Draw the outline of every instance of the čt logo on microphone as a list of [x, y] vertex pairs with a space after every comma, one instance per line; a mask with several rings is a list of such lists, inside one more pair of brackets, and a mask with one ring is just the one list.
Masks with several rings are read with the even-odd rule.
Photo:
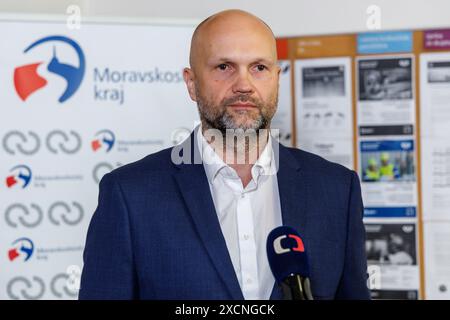
[[[303, 252], [305, 251], [303, 242], [301, 238], [296, 235], [292, 234], [287, 234], [289, 235], [282, 235], [276, 238], [273, 243], [275, 253], [278, 254], [283, 254], [292, 251]], [[290, 241], [283, 241], [285, 245], [288, 245], [284, 248], [281, 243], [283, 239], [294, 239]]]

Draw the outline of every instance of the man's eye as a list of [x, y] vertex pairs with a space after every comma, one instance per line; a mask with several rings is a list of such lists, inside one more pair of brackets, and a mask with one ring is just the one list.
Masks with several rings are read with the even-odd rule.
[[230, 67], [226, 64], [220, 64], [219, 66], [218, 64], [218, 69], [224, 71], [228, 69], [226, 68]]
[[258, 71], [263, 71], [267, 69], [266, 66], [262, 65], [257, 65], [256, 67]]

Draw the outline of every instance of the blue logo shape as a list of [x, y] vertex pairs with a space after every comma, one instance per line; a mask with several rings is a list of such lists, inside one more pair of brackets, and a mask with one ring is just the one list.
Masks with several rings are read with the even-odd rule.
[[8, 251], [8, 256], [10, 261], [13, 261], [18, 258], [22, 256], [24, 257], [24, 262], [28, 261], [31, 257], [34, 251], [34, 244], [32, 240], [28, 238], [19, 238], [12, 243], [13, 248]]
[[113, 132], [109, 130], [105, 129], [101, 130], [94, 135], [98, 139], [94, 139], [91, 144], [92, 148], [94, 152], [101, 148], [104, 143], [107, 147], [105, 152], [109, 152], [111, 150], [115, 143], [116, 138]]
[[6, 180], [7, 188], [11, 188], [18, 183], [18, 180], [22, 180], [22, 188], [26, 188], [30, 182], [32, 177], [32, 173], [31, 169], [27, 166], [23, 165], [18, 165], [14, 167], [9, 171], [14, 174], [7, 176]]
[[23, 51], [26, 53], [35, 47], [47, 42], [51, 42], [56, 41], [63, 42], [71, 46], [75, 51], [78, 57], [79, 63], [78, 67], [60, 62], [56, 55], [56, 47], [53, 48], [53, 56], [47, 67], [48, 71], [63, 77], [67, 82], [67, 88], [58, 100], [61, 104], [68, 99], [77, 91], [83, 79], [85, 71], [85, 65], [86, 65], [84, 53], [80, 46], [73, 40], [64, 36], [48, 36], [33, 43]]

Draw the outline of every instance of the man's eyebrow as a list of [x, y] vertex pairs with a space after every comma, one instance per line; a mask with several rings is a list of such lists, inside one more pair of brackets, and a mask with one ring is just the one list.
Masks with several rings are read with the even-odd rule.
[[[228, 57], [220, 57], [216, 58], [211, 58], [208, 62], [212, 64], [219, 63], [228, 63], [235, 64], [239, 63], [235, 59]], [[261, 57], [260, 58], [256, 58], [251, 60], [250, 64], [254, 64], [261, 63], [271, 65], [276, 64], [276, 61], [273, 61], [273, 59]]]
[[272, 64], [276, 64], [276, 61], [271, 60], [273, 59], [263, 58], [258, 58], [260, 59], [255, 59], [254, 63], [262, 63], [272, 65]]

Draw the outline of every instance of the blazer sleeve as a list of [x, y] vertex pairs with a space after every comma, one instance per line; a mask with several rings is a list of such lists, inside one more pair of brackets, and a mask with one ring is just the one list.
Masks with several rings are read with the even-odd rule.
[[122, 299], [135, 299], [137, 294], [136, 275], [134, 269], [129, 216], [125, 200], [119, 184], [112, 174], [107, 174], [100, 181], [98, 204], [90, 223], [83, 256], [84, 264], [81, 279], [79, 295], [79, 300]]
[[347, 228], [347, 234], [345, 255], [344, 270], [336, 294], [336, 299], [356, 299], [361, 300], [370, 299], [370, 292], [367, 286], [367, 259], [365, 249], [365, 228], [363, 222], [363, 205], [361, 193], [361, 189], [359, 179], [356, 173], [352, 170], [352, 175], [349, 200], [348, 203]]

